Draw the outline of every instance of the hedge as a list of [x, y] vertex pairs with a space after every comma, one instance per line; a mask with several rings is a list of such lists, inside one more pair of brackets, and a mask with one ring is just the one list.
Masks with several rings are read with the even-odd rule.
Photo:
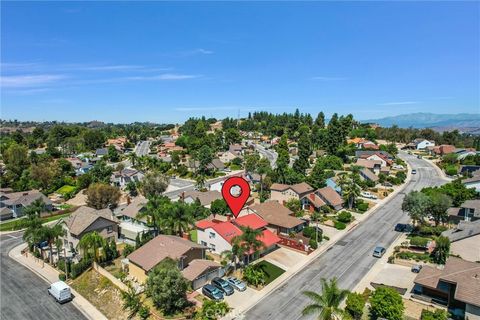
[[344, 223], [348, 223], [351, 222], [352, 218], [353, 218], [351, 213], [347, 211], [343, 211], [338, 214], [337, 220]]
[[428, 238], [420, 237], [421, 236], [417, 236], [410, 239], [410, 245], [415, 247], [426, 248], [428, 244], [429, 240]]
[[346, 228], [346, 224], [342, 222], [338, 221], [336, 221], [334, 225], [335, 228], [339, 230], [344, 230]]

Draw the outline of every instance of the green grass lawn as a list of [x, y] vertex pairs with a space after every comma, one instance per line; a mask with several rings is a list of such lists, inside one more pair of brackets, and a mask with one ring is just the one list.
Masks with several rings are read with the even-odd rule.
[[285, 272], [286, 271], [273, 264], [267, 261], [262, 261], [258, 263], [255, 266], [261, 269], [265, 272], [267, 276], [266, 281], [266, 285], [267, 285], [273, 281]]
[[[26, 220], [25, 218], [22, 218], [11, 221], [4, 222], [0, 224], [0, 231], [9, 231], [18, 230], [26, 228]], [[41, 218], [42, 223], [45, 223], [53, 221], [69, 216], [71, 212], [63, 214], [47, 217]]]
[[190, 237], [191, 241], [197, 243], [197, 230], [192, 230], [188, 233], [190, 233]]
[[65, 185], [64, 185], [55, 192], [62, 194], [67, 194], [73, 192], [75, 192], [77, 188], [75, 186]]

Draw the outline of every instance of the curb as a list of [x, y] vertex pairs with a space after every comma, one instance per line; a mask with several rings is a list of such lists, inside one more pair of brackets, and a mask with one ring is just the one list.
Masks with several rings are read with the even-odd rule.
[[[51, 284], [51, 281], [41, 273], [27, 264], [25, 264], [11, 253], [15, 250], [18, 250], [19, 247], [26, 247], [26, 243], [21, 243], [21, 244], [13, 248], [8, 252], [8, 256], [15, 261], [28, 269], [38, 276], [42, 279], [49, 284]], [[82, 296], [76, 291], [72, 288], [70, 286], [71, 290], [71, 291], [75, 298], [72, 300], [72, 304], [88, 319], [92, 320], [96, 320], [100, 319], [96, 316], [93, 316], [84, 309], [83, 306], [76, 301], [74, 300], [78, 297], [80, 297], [89, 303], [91, 303], [89, 301]], [[101, 314], [102, 313], [92, 305], [92, 306], [97, 312]], [[108, 319], [105, 317], [104, 315], [104, 319]]]

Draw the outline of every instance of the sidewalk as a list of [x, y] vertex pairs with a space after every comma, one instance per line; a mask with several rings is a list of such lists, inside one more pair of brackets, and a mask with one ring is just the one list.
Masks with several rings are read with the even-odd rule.
[[397, 188], [387, 197], [381, 200], [372, 208], [367, 211], [351, 223], [348, 228], [337, 233], [326, 242], [322, 243], [318, 249], [306, 257], [306, 259], [292, 267], [283, 274], [261, 290], [262, 291], [251, 290], [247, 299], [244, 299], [241, 304], [234, 307], [234, 310], [221, 319], [233, 319], [246, 312], [262, 300], [269, 294], [291, 278], [305, 267], [312, 261], [324, 253], [344, 236], [349, 233], [359, 225], [363, 221], [370, 217], [372, 213], [382, 207], [396, 195], [404, 190], [412, 178], [411, 172], [411, 168], [409, 168], [405, 182]]
[[[29, 253], [23, 254], [20, 252], [27, 247], [27, 243], [23, 243], [9, 251], [9, 257], [10, 257], [19, 263], [23, 265], [42, 278], [50, 284], [59, 281], [59, 272], [49, 265], [41, 260], [34, 257]], [[109, 320], [87, 300], [72, 288], [71, 287], [72, 294], [75, 296], [72, 302], [87, 319], [96, 320]]]

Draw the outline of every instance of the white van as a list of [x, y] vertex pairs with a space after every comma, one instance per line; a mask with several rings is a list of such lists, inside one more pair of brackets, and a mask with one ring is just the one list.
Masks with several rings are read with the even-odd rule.
[[48, 289], [48, 291], [49, 295], [53, 296], [59, 303], [64, 303], [72, 300], [73, 298], [70, 288], [67, 284], [62, 281], [59, 281], [52, 284], [51, 285]]

